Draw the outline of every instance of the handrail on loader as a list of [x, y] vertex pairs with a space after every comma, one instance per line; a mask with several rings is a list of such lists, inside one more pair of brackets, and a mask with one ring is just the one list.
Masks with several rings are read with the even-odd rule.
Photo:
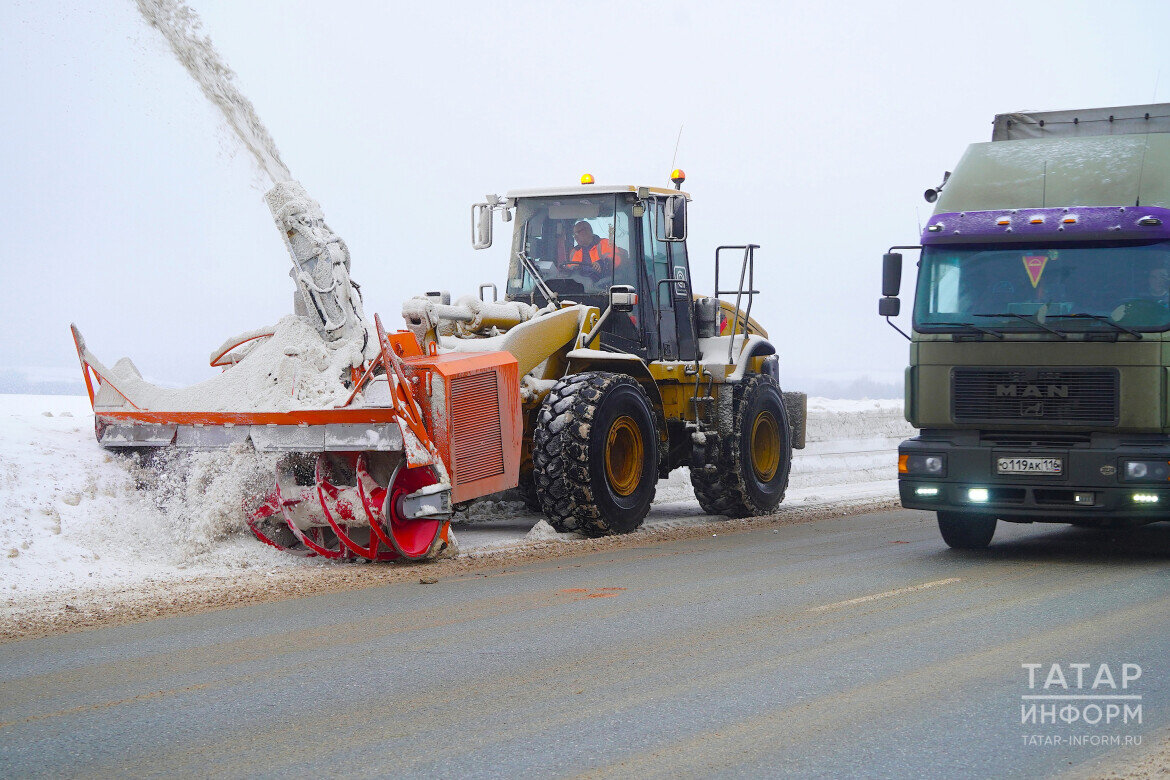
[[[734, 341], [740, 320], [741, 300], [744, 295], [748, 296], [747, 309], [744, 313], [744, 344], [747, 339], [747, 324], [750, 320], [750, 314], [753, 298], [759, 291], [754, 289], [754, 250], [760, 246], [752, 243], [747, 245], [725, 245], [717, 247], [715, 259], [715, 297], [719, 298], [723, 294], [736, 294], [735, 313], [731, 330], [731, 339], [729, 344], [728, 363], [734, 363]], [[719, 270], [719, 255], [722, 250], [743, 250], [744, 254], [742, 262], [739, 283], [736, 289], [723, 290], [719, 288], [720, 275]], [[748, 287], [744, 290], [745, 275], [747, 279]]]

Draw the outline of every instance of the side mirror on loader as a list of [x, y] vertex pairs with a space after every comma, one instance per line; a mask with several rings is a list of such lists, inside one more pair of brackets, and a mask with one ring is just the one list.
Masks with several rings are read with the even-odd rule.
[[665, 205], [665, 240], [669, 242], [677, 242], [686, 241], [687, 235], [686, 198], [682, 195], [672, 195], [667, 197]]
[[502, 210], [502, 217], [505, 222], [510, 221], [511, 215], [504, 200], [497, 195], [486, 195], [486, 202], [472, 205], [473, 248], [477, 250], [484, 249], [491, 247], [493, 240], [493, 226], [492, 215], [495, 210]]
[[609, 290], [610, 296], [610, 306], [614, 311], [621, 312], [632, 312], [637, 302], [637, 295], [634, 287], [627, 285], [612, 285]]
[[632, 312], [637, 303], [636, 289], [632, 286], [626, 285], [614, 285], [609, 288], [609, 304], [591, 329], [581, 337], [580, 344], [587, 348], [600, 331], [612, 312]]

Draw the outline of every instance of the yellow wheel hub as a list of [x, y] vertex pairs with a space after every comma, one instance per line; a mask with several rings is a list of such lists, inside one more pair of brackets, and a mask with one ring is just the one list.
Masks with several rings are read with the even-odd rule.
[[780, 442], [779, 429], [776, 419], [770, 412], [764, 411], [757, 415], [752, 425], [750, 444], [751, 465], [758, 480], [765, 483], [770, 481], [776, 476], [780, 463]]
[[621, 496], [630, 496], [641, 482], [644, 456], [644, 445], [642, 436], [634, 419], [628, 416], [622, 416], [615, 420], [609, 429], [604, 460], [607, 479], [614, 492]]

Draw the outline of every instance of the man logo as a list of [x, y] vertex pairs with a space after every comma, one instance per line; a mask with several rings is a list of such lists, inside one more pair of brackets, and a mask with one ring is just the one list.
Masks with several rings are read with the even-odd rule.
[[1021, 405], [1021, 416], [1030, 417], [1040, 417], [1044, 415], [1044, 406], [1043, 402], [1035, 402], [1033, 403], [1025, 403]]
[[1026, 384], [1022, 385], [1016, 384], [997, 384], [996, 389], [996, 397], [1025, 398], [1068, 398], [1069, 392], [1067, 385], [1040, 385]]

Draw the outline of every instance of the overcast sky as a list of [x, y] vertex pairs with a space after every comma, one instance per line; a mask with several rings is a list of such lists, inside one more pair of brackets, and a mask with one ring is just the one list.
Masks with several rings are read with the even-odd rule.
[[[433, 288], [473, 294], [480, 282], [505, 283], [506, 240], [481, 253], [470, 249], [469, 206], [486, 194], [524, 187], [572, 184], [588, 171], [601, 183], [666, 184], [681, 124], [678, 159], [692, 194], [690, 248], [696, 291], [711, 290], [715, 245], [760, 243], [756, 315], [779, 347], [782, 378], [901, 374], [907, 343], [876, 316], [881, 255], [891, 244], [913, 244], [931, 207], [921, 198], [972, 142], [989, 140], [994, 113], [1170, 101], [1169, 4], [1154, 2], [805, 3], [615, 2], [232, 2], [192, 0], [215, 44], [272, 134], [290, 170], [323, 206], [329, 223], [348, 243], [367, 312], [398, 324], [402, 299]], [[0, 6], [0, 223], [5, 285], [0, 288], [0, 369], [72, 376], [77, 364], [67, 326], [74, 320], [103, 361], [130, 355], [148, 379], [183, 385], [212, 375], [208, 354], [228, 336], [272, 323], [291, 310], [290, 262], [262, 199], [267, 183], [156, 32], [144, 25], [131, 2], [8, 2]]]

